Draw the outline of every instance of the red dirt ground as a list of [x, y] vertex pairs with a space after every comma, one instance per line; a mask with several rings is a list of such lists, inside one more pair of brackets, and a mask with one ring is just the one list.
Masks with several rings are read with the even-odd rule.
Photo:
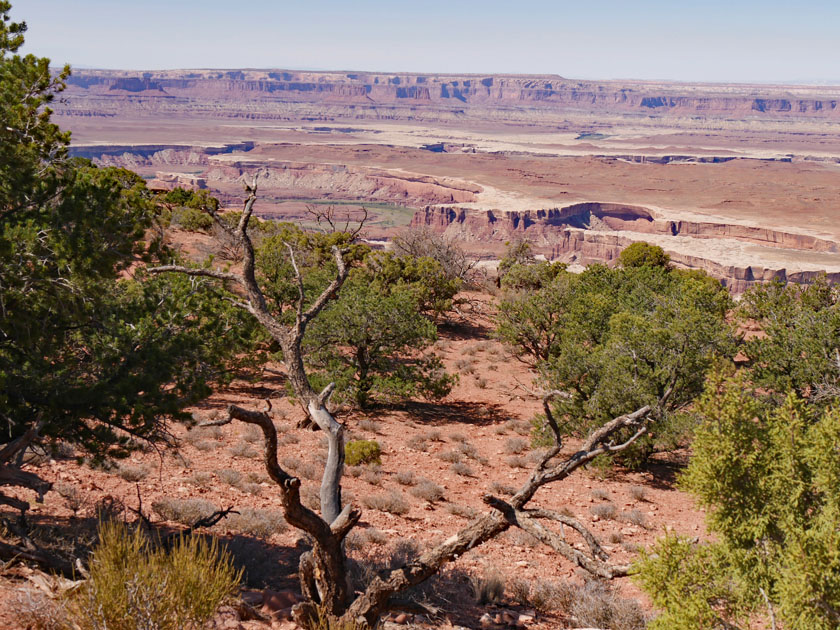
[[[527, 423], [539, 409], [539, 403], [518, 384], [529, 385], [532, 377], [527, 367], [509, 354], [491, 335], [492, 297], [472, 293], [471, 307], [460, 325], [444, 327], [436, 346], [450, 371], [460, 373], [460, 382], [446, 399], [435, 403], [417, 402], [397, 407], [342, 414], [351, 436], [376, 440], [383, 447], [380, 488], [364, 480], [366, 475], [345, 477], [345, 496], [360, 503], [366, 496], [395, 490], [410, 503], [410, 511], [401, 517], [365, 508], [359, 531], [376, 528], [392, 541], [413, 540], [423, 547], [443, 540], [468, 523], [466, 518], [448, 512], [452, 505], [484, 510], [480, 497], [495, 482], [518, 487], [527, 478], [530, 468], [514, 468], [507, 464], [506, 441], [527, 431]], [[107, 495], [136, 508], [138, 490], [148, 515], [154, 502], [163, 497], [200, 497], [222, 507], [280, 510], [280, 498], [266, 478], [259, 451], [262, 443], [249, 444], [255, 456], [234, 456], [228, 449], [244, 439], [255, 439], [242, 425], [222, 426], [218, 439], [184, 440], [180, 457], [152, 452], [134, 454], [126, 464], [144, 467], [149, 475], [135, 484], [115, 474], [79, 465], [73, 459], [53, 460], [38, 467], [37, 472], [49, 481], [75, 485], [87, 499], [76, 519], [60, 495], [51, 491], [42, 505], [33, 504], [31, 515], [72, 528], [93, 515], [93, 505]], [[651, 545], [668, 528], [689, 536], [704, 536], [703, 515], [688, 496], [673, 487], [677, 466], [664, 463], [652, 471], [640, 473], [619, 470], [603, 481], [592, 471], [580, 471], [567, 481], [542, 489], [532, 504], [558, 510], [565, 508], [591, 526], [616, 564], [633, 560], [633, 546]], [[271, 397], [275, 423], [300, 440], [281, 446], [280, 460], [293, 457], [303, 461], [296, 473], [318, 478], [318, 458], [325, 450], [320, 433], [293, 428], [303, 412], [285, 399], [282, 374], [268, 371], [259, 383], [234, 382], [229, 388], [219, 391], [193, 411], [203, 421], [232, 402], [254, 408], [264, 408], [264, 398]], [[457, 560], [453, 568], [470, 573], [494, 571], [529, 580], [581, 580], [573, 565], [547, 548], [529, 545], [519, 536], [506, 534]], [[212, 530], [233, 540], [245, 564], [258, 565], [251, 576], [252, 587], [268, 586], [274, 589], [295, 589], [299, 534], [290, 528], [261, 541], [227, 529], [224, 520]], [[460, 584], [459, 596], [440, 619], [422, 627], [480, 626], [479, 617], [489, 609], [472, 605], [466, 585]], [[591, 495], [595, 487], [604, 490], [619, 510], [639, 509], [647, 518], [646, 528], [611, 520], [593, 520], [589, 507], [600, 501]], [[447, 500], [432, 504], [414, 497], [394, 477], [407, 469], [446, 488]], [[467, 460], [475, 476], [457, 476], [438, 455], [465, 440], [474, 446], [487, 463]], [[0, 581], [0, 628], [23, 628], [15, 614], [16, 591], [26, 583], [6, 577]], [[252, 475], [259, 485], [258, 494], [246, 494], [220, 481], [217, 471], [228, 468]], [[529, 627], [543, 630], [565, 626], [560, 617], [539, 614]], [[439, 431], [440, 441], [430, 441], [428, 453], [410, 449], [411, 439]], [[616, 580], [623, 596], [645, 600], [629, 578]], [[266, 628], [266, 623], [230, 621], [226, 627]], [[643, 500], [632, 499], [630, 488], [644, 485], [647, 494]], [[318, 481], [305, 478], [303, 496], [317, 488]], [[177, 425], [173, 431], [179, 439], [187, 436], [186, 428]], [[623, 542], [609, 543], [609, 534], [618, 531]], [[210, 476], [196, 485], [190, 479], [205, 472]], [[381, 545], [373, 546], [373, 555], [385, 550]], [[292, 627], [275, 622], [273, 627]]]

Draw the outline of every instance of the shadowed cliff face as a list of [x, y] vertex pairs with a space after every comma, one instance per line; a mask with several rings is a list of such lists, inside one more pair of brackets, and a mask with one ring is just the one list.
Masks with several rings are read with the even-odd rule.
[[500, 244], [515, 238], [526, 238], [549, 259], [585, 264], [614, 261], [623, 249], [633, 242], [648, 241], [663, 247], [677, 266], [702, 269], [720, 280], [735, 293], [741, 293], [755, 283], [776, 279], [807, 284], [825, 272], [832, 281], [840, 281], [840, 243], [807, 235], [747, 225], [657, 218], [651, 211], [638, 206], [608, 203], [588, 202], [558, 208], [519, 212], [481, 211], [455, 207], [428, 207], [416, 213], [412, 221], [412, 226], [426, 226], [457, 239], [473, 251], [488, 253], [494, 258], [501, 249]]
[[[417, 118], [419, 109], [432, 119], [456, 115], [486, 119], [488, 110], [498, 110], [512, 119], [528, 118], [524, 110], [557, 111], [571, 110], [608, 113], [634, 113], [646, 116], [689, 115], [782, 118], [808, 117], [840, 120], [840, 88], [826, 87], [685, 85], [648, 82], [599, 82], [571, 80], [556, 76], [498, 75], [442, 75], [242, 70], [231, 71], [195, 70], [143, 72], [92, 70], [78, 70], [69, 78], [65, 104], [59, 109], [77, 115], [98, 115], [128, 110], [167, 110], [188, 107], [196, 113], [211, 112], [217, 116], [271, 118], [286, 118], [292, 105], [303, 115], [307, 104], [329, 104], [333, 116], [399, 119]], [[394, 110], [384, 115], [382, 107]]]

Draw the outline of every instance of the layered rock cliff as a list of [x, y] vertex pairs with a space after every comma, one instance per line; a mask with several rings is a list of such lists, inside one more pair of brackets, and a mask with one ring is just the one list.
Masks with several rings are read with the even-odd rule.
[[809, 283], [825, 272], [832, 281], [840, 281], [840, 243], [810, 235], [747, 225], [665, 219], [642, 207], [610, 203], [588, 202], [557, 208], [518, 212], [496, 212], [455, 207], [429, 206], [413, 215], [412, 226], [425, 226], [454, 238], [476, 251], [487, 251], [497, 256], [501, 243], [517, 238], [527, 238], [538, 252], [550, 259], [584, 264], [614, 261], [625, 247], [636, 241], [648, 241], [662, 246], [677, 266], [702, 269], [720, 280], [735, 293], [740, 293], [756, 283], [775, 279], [799, 283]]
[[189, 110], [192, 114], [263, 119], [289, 119], [327, 120], [335, 118], [376, 119], [443, 119], [466, 116], [489, 120], [502, 116], [507, 120], [527, 119], [536, 111], [545, 117], [571, 110], [591, 112], [637, 114], [647, 116], [688, 116], [787, 119], [797, 117], [840, 119], [840, 88], [742, 85], [688, 85], [648, 82], [575, 81], [558, 76], [500, 75], [439, 75], [362, 72], [313, 72], [274, 70], [194, 70], [143, 72], [92, 70], [77, 70], [69, 79], [64, 101], [57, 109], [60, 114], [83, 116], [107, 116], [128, 110], [164, 112]]

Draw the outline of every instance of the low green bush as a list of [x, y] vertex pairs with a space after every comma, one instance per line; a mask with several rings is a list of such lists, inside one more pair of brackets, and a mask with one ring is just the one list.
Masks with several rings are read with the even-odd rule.
[[372, 463], [375, 464], [381, 464], [381, 449], [379, 443], [373, 440], [356, 440], [347, 442], [345, 446], [345, 463], [349, 466], [353, 466]]

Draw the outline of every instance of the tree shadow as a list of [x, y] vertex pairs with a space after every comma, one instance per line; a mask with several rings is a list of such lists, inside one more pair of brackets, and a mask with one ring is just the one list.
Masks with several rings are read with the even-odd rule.
[[[309, 549], [306, 545], [286, 546], [272, 544], [264, 539], [242, 534], [224, 534], [211, 528], [198, 530], [196, 535], [215, 536], [223, 549], [227, 550], [235, 567], [244, 569], [243, 584], [249, 588], [299, 591], [297, 575], [300, 555]], [[67, 517], [28, 513], [26, 535], [41, 551], [70, 563], [79, 558], [86, 564], [98, 541], [99, 524], [111, 516], [120, 522], [126, 518], [125, 505], [116, 501], [111, 504], [115, 511], [107, 517], [102, 511], [101, 516]], [[152, 539], [156, 537], [162, 540], [171, 534], [175, 534], [182, 529], [165, 525], [155, 525], [152, 530], [146, 530]], [[16, 523], [20, 513], [3, 510], [0, 514], [0, 518], [12, 523]], [[7, 542], [14, 544], [17, 536], [11, 535]]]
[[490, 334], [493, 328], [476, 322], [463, 320], [461, 321], [445, 321], [438, 325], [439, 337], [451, 340], [456, 340], [460, 341], [467, 340], [476, 341], [490, 339]]
[[511, 417], [500, 404], [492, 403], [457, 401], [439, 403], [420, 401], [410, 401], [401, 405], [410, 418], [419, 422], [435, 426], [446, 424], [457, 423], [478, 426], [487, 426], [507, 421]]

